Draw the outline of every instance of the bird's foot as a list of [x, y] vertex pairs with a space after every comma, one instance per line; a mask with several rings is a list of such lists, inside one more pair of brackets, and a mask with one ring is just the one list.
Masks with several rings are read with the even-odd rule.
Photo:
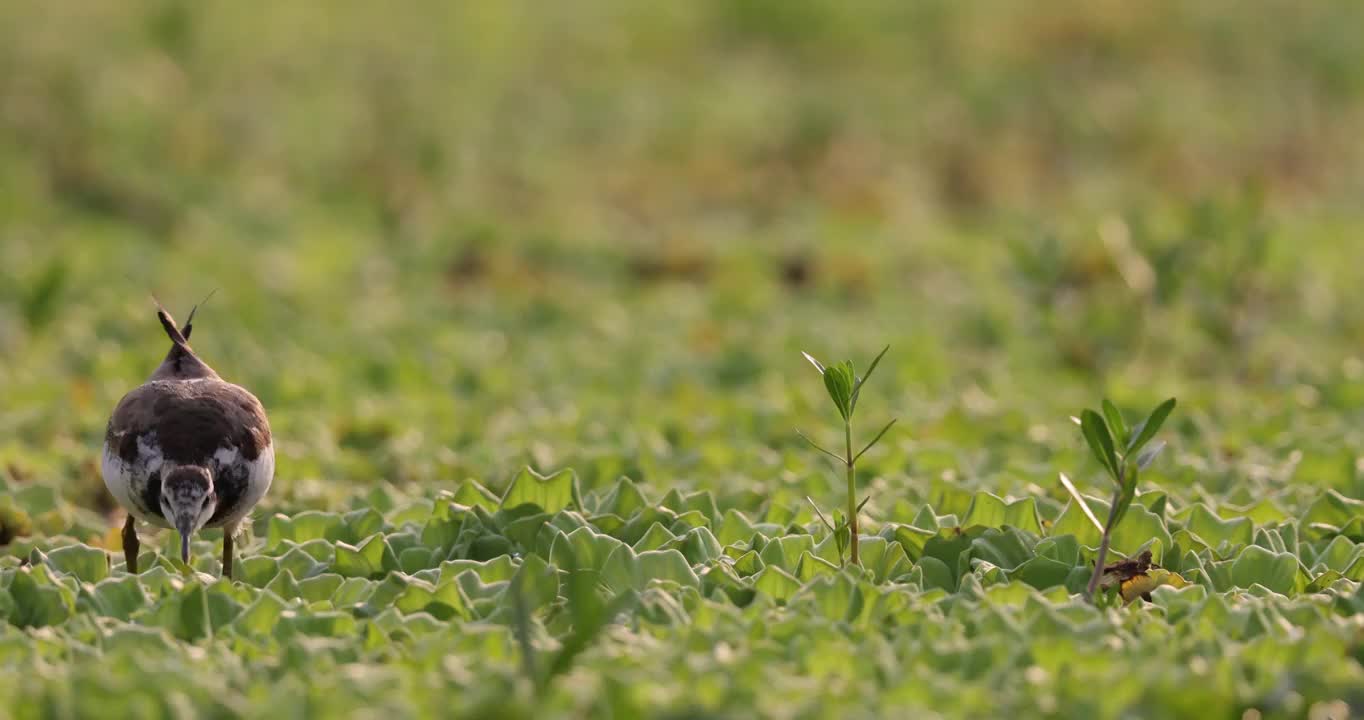
[[126, 561], [126, 568], [129, 573], [136, 574], [138, 570], [138, 556], [140, 545], [135, 526], [136, 520], [131, 514], [127, 517], [122, 534], [123, 547]]
[[230, 580], [232, 578], [233, 562], [233, 530], [228, 528], [224, 528], [222, 567], [222, 577]]

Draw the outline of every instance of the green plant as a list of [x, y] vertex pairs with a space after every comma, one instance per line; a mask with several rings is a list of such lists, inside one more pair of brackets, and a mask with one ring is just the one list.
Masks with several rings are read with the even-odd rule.
[[1153, 462], [1165, 446], [1164, 441], [1149, 444], [1176, 405], [1176, 398], [1170, 398], [1157, 406], [1139, 425], [1129, 428], [1115, 405], [1105, 398], [1102, 403], [1102, 413], [1086, 408], [1078, 418], [1071, 418], [1078, 424], [1091, 451], [1113, 481], [1115, 486], [1107, 521], [1101, 525], [1076, 488], [1064, 474], [1060, 475], [1061, 482], [1088, 518], [1101, 529], [1101, 538], [1095, 561], [1094, 571], [1086, 589], [1086, 598], [1092, 601], [1104, 571], [1112, 532], [1125, 515], [1135, 497], [1139, 473]]
[[844, 454], [840, 455], [826, 449], [797, 429], [798, 434], [816, 449], [831, 457], [844, 467], [847, 487], [847, 519], [835, 515], [835, 523], [831, 524], [819, 513], [821, 519], [835, 535], [841, 562], [845, 536], [851, 564], [860, 565], [858, 534], [858, 513], [870, 498], [864, 498], [859, 504], [856, 499], [856, 462], [879, 441], [895, 423], [897, 419], [892, 419], [859, 451], [854, 454], [852, 442], [852, 421], [862, 388], [890, 347], [886, 346], [872, 361], [863, 377], [857, 377], [852, 361], [847, 360], [826, 367], [808, 353], [801, 353], [821, 374], [827, 392], [843, 420]]

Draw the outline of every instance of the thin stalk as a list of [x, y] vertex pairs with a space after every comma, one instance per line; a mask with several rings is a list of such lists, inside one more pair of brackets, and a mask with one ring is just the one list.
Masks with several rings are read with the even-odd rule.
[[1116, 513], [1121, 497], [1122, 491], [1120, 487], [1113, 496], [1110, 507], [1110, 511], [1101, 536], [1101, 541], [1097, 552], [1095, 568], [1087, 587], [1086, 594], [1088, 600], [1092, 602], [1103, 574], [1110, 543], [1110, 534], [1113, 527]]
[[845, 460], [847, 484], [847, 496], [851, 551], [850, 560], [853, 565], [860, 567], [858, 533], [858, 509], [856, 497], [855, 474], [856, 458], [853, 454], [851, 439], [851, 419], [845, 421], [845, 441], [846, 455]]

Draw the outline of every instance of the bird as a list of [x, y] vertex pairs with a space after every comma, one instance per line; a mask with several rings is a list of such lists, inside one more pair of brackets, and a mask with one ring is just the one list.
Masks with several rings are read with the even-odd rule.
[[272, 435], [264, 407], [251, 391], [222, 379], [189, 345], [196, 305], [181, 329], [168, 312], [157, 302], [157, 316], [172, 345], [168, 353], [147, 381], [124, 395], [112, 412], [106, 430], [101, 466], [105, 486], [128, 514], [121, 534], [127, 572], [137, 574], [139, 543], [136, 524], [138, 520], [179, 532], [181, 561], [189, 564], [190, 537], [204, 528], [223, 528], [222, 576], [231, 580], [233, 565], [233, 538], [252, 508], [263, 498], [272, 483], [275, 463]]

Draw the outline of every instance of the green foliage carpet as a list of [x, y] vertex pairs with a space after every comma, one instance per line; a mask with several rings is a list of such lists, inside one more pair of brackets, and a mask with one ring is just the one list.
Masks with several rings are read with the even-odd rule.
[[[1364, 712], [1364, 220], [1364, 5], [1350, 2], [1180, 3], [717, 0], [677, 3], [243, 3], [96, 0], [0, 4], [0, 718], [131, 717], [1065, 717], [1346, 717]], [[144, 529], [143, 573], [126, 573], [117, 532], [123, 514], [104, 488], [97, 463], [109, 411], [166, 353], [149, 294], [181, 316], [216, 287], [195, 321], [194, 346], [224, 377], [254, 390], [270, 412], [279, 460], [274, 485], [238, 544], [238, 577], [219, 580], [218, 532], [197, 537], [190, 568], [178, 562], [174, 535]], [[1111, 542], [1120, 557], [1141, 552], [1182, 579], [1124, 603], [1083, 598], [1101, 534], [1057, 478], [1065, 472], [1101, 518], [1113, 486], [1070, 417], [1110, 396], [1130, 421], [1171, 395], [1180, 403], [1159, 435], [1169, 446], [1147, 471]], [[863, 367], [887, 343], [891, 347], [859, 399], [856, 437], [899, 421], [858, 464], [862, 567], [851, 567], [816, 510], [847, 507], [843, 472], [796, 435], [841, 448], [842, 422], [802, 352]]]

